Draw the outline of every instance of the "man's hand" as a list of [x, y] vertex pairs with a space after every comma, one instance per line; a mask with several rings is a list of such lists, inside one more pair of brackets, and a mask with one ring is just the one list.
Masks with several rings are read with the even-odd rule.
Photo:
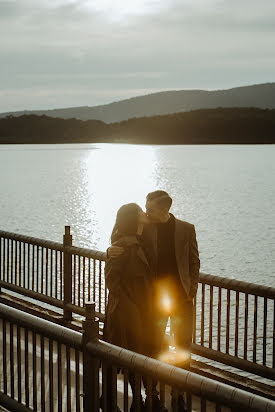
[[116, 258], [120, 256], [124, 252], [124, 248], [119, 246], [110, 246], [107, 250], [107, 257], [110, 258]]

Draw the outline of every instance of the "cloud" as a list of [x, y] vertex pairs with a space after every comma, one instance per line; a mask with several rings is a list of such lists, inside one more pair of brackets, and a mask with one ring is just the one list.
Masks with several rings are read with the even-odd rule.
[[0, 1], [0, 51], [1, 55], [0, 76], [0, 88], [2, 95], [0, 111], [41, 107], [55, 107], [99, 104], [138, 94], [172, 88], [224, 88], [247, 84], [274, 81], [275, 63], [274, 52], [275, 28], [273, 23], [275, 15], [275, 3], [270, 0], [265, 1], [264, 6], [255, 0], [197, 0], [143, 1], [142, 13], [137, 11], [138, 0], [131, 0], [137, 7], [115, 18], [99, 7], [91, 7], [98, 0], [50, 0], [14, 0]]

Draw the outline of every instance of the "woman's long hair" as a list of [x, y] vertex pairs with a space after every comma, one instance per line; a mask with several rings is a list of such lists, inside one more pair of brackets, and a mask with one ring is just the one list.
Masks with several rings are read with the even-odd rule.
[[124, 235], [134, 235], [137, 233], [138, 223], [138, 213], [143, 210], [135, 203], [129, 203], [121, 206], [117, 213], [116, 217], [116, 221], [111, 235], [111, 241], [112, 243], [116, 241]]

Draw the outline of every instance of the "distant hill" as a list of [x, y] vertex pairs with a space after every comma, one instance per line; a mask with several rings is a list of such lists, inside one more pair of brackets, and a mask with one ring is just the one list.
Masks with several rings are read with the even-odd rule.
[[7, 117], [0, 120], [0, 143], [85, 143], [97, 143], [101, 142], [110, 143], [116, 142], [123, 143], [148, 144], [254, 144], [275, 143], [275, 109], [239, 108], [220, 108], [218, 109], [205, 109], [167, 115], [129, 119], [121, 122], [109, 124], [96, 120], [83, 121], [76, 119], [62, 119], [45, 116], [27, 115], [19, 117]]
[[201, 109], [208, 109], [221, 107], [225, 108], [230, 107], [254, 107], [266, 109], [271, 109], [275, 108], [275, 83], [268, 83], [222, 90], [209, 91], [203, 90], [184, 90], [160, 92], [143, 96], [135, 97], [104, 105], [89, 107], [88, 106], [49, 110], [22, 111], [5, 113], [0, 114], [0, 118], [11, 114], [14, 116], [20, 116], [28, 114], [44, 115], [66, 119], [71, 118], [75, 118], [81, 120], [100, 120], [106, 123], [118, 122], [136, 117], [162, 115]]

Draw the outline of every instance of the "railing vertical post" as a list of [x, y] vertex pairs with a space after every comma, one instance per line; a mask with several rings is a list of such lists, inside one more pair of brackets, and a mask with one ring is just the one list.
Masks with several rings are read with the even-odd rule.
[[63, 315], [64, 321], [68, 321], [72, 320], [72, 312], [66, 308], [66, 304], [72, 303], [72, 256], [67, 250], [68, 247], [72, 246], [72, 237], [70, 233], [70, 226], [65, 226], [65, 234], [63, 237], [63, 262], [64, 268], [63, 272], [64, 280], [64, 299], [63, 303], [64, 303]]
[[87, 343], [94, 340], [98, 339], [99, 333], [99, 327], [98, 320], [95, 319], [95, 304], [90, 302], [85, 304], [85, 319], [83, 322], [83, 380], [84, 402], [84, 412], [99, 411], [99, 359], [94, 358], [87, 350]]

